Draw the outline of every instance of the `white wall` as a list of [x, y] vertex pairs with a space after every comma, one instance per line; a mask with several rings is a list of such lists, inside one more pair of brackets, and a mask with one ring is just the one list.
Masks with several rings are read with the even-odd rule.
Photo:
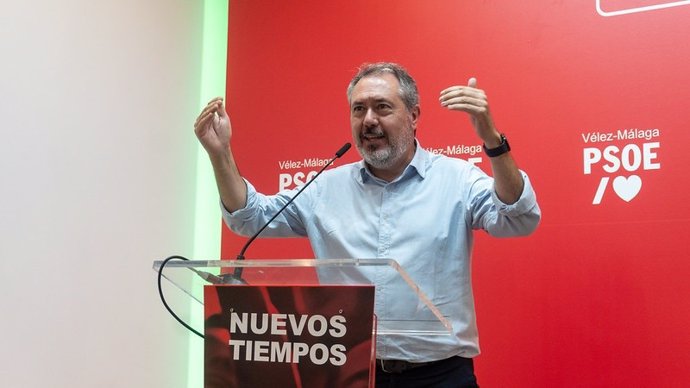
[[196, 145], [192, 129], [198, 106], [203, 1], [169, 0], [92, 1], [88, 0], [3, 1], [0, 13], [0, 339], [0, 386], [7, 388], [55, 387], [186, 387], [188, 334], [169, 317], [158, 300], [151, 261], [175, 253], [191, 256], [192, 248]]

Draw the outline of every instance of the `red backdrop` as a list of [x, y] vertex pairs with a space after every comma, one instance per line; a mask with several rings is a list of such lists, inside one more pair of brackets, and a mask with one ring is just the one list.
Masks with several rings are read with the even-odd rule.
[[[518, 163], [532, 178], [543, 213], [542, 225], [529, 239], [496, 240], [478, 232], [473, 264], [482, 354], [475, 362], [482, 387], [684, 387], [690, 385], [690, 280], [690, 261], [687, 254], [690, 207], [684, 196], [689, 187], [682, 170], [690, 163], [689, 140], [690, 73], [685, 62], [690, 56], [690, 5], [656, 9], [669, 2], [646, 0], [584, 0], [575, 2], [459, 1], [283, 1], [230, 1], [227, 101], [234, 129], [233, 144], [242, 171], [262, 192], [273, 193], [317, 168], [291, 168], [284, 162], [328, 158], [351, 137], [345, 88], [356, 68], [363, 62], [392, 61], [404, 64], [417, 80], [422, 100], [418, 137], [425, 148], [435, 148], [455, 157], [479, 157], [478, 166], [490, 170], [485, 155], [455, 152], [479, 144], [465, 115], [439, 108], [438, 93], [446, 87], [477, 76], [479, 86], [487, 91], [498, 128], [508, 135]], [[306, 240], [266, 240], [256, 241], [246, 257], [313, 257]], [[245, 240], [223, 231], [222, 257], [233, 258]], [[354, 149], [337, 164], [359, 159]]]

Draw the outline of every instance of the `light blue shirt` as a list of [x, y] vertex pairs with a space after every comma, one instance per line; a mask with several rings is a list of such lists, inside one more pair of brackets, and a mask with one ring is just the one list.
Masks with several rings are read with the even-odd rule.
[[[534, 192], [527, 176], [523, 172], [524, 189], [520, 199], [510, 206], [499, 200], [493, 188], [493, 178], [466, 161], [426, 152], [418, 143], [415, 155], [400, 177], [389, 183], [374, 177], [362, 161], [327, 170], [311, 185], [261, 234], [265, 237], [285, 237], [308, 236], [316, 258], [392, 258], [398, 261], [431, 300], [452, 323], [454, 336], [404, 336], [377, 341], [377, 359], [399, 359], [415, 362], [438, 360], [457, 355], [470, 358], [480, 354], [471, 281], [470, 260], [473, 242], [473, 229], [483, 229], [493, 236], [502, 237], [527, 235], [535, 229], [541, 217]], [[295, 194], [297, 190], [287, 190], [271, 196], [261, 194], [247, 181], [248, 192], [246, 208], [230, 213], [223, 208], [224, 221], [234, 232], [245, 236], [252, 235]], [[394, 295], [377, 293], [376, 307], [403, 311], [417, 302]]]

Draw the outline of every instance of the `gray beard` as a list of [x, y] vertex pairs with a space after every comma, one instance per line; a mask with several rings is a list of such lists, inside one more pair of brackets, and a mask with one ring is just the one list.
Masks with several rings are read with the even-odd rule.
[[398, 159], [404, 154], [407, 144], [414, 144], [414, 134], [410, 131], [400, 135], [396, 142], [390, 143], [386, 147], [372, 150], [370, 150], [363, 146], [358, 142], [357, 147], [360, 154], [366, 163], [375, 168], [380, 169], [385, 169], [393, 166]]
[[359, 148], [359, 150], [365, 162], [375, 168], [384, 169], [392, 166], [392, 162], [399, 152], [391, 146], [386, 147], [381, 149], [375, 150], [368, 150], [363, 147]]

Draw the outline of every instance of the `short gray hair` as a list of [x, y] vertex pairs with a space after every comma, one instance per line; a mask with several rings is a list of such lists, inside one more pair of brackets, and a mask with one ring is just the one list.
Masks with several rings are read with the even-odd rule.
[[357, 73], [352, 79], [347, 89], [347, 99], [351, 102], [352, 92], [356, 84], [364, 77], [386, 73], [393, 74], [397, 79], [399, 83], [399, 94], [406, 107], [410, 111], [419, 104], [419, 96], [417, 86], [415, 81], [403, 67], [395, 63], [385, 62], [380, 62], [371, 64], [363, 64], [359, 69]]

